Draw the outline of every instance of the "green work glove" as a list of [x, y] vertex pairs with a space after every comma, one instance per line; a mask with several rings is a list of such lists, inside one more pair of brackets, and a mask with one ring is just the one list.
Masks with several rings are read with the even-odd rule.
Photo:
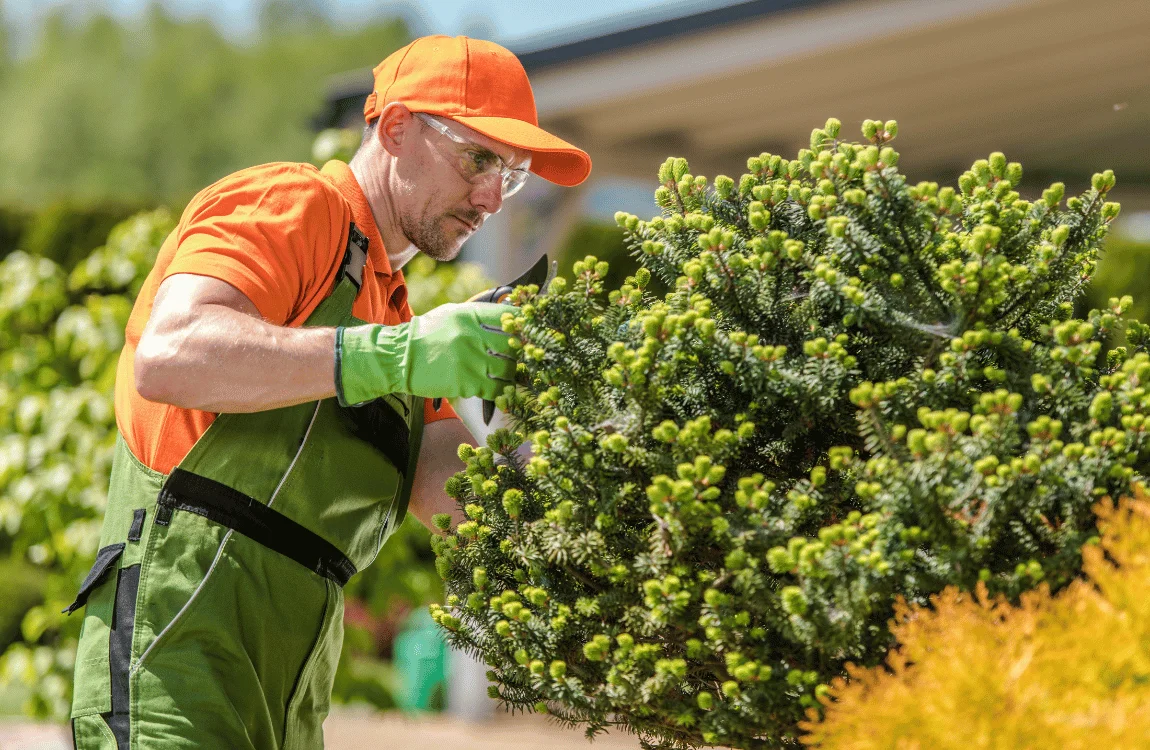
[[339, 404], [346, 406], [367, 402], [385, 394], [398, 392], [433, 398], [446, 398], [480, 396], [491, 401], [513, 382], [516, 364], [508, 343], [510, 336], [502, 331], [500, 316], [516, 309], [510, 305], [469, 302], [458, 304], [444, 304], [423, 315], [414, 317], [408, 322], [392, 326], [371, 324], [337, 329], [335, 353], [335, 385]]

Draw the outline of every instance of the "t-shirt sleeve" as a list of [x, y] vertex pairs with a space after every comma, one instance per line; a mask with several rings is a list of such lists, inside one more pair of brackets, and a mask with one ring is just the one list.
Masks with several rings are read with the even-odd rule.
[[[424, 419], [426, 425], [443, 419], [454, 418], [459, 418], [450, 403], [445, 399], [424, 399]], [[438, 400], [438, 407], [435, 405]]]
[[176, 253], [162, 278], [181, 272], [209, 276], [229, 283], [250, 299], [264, 318], [277, 325], [287, 325], [308, 302], [324, 292], [322, 288], [334, 264], [340, 236], [347, 223], [341, 202], [334, 199], [325, 181], [302, 165], [272, 165], [236, 173], [200, 192], [188, 207], [178, 230]]

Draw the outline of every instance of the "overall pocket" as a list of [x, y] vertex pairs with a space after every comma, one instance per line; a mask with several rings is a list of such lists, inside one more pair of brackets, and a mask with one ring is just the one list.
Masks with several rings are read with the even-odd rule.
[[[126, 545], [122, 543], [102, 548], [97, 555], [97, 560], [82, 584], [76, 599], [65, 611], [70, 613], [83, 606], [87, 606], [77, 656], [72, 716], [77, 731], [76, 719], [87, 725], [101, 717], [119, 750], [127, 750], [129, 742], [129, 673], [137, 594], [139, 586], [140, 564], [117, 568]], [[107, 738], [102, 726], [98, 735]]]
[[124, 542], [100, 548], [96, 561], [81, 585], [75, 601], [64, 611], [69, 614], [86, 605], [76, 659], [72, 717], [111, 712], [110, 637], [112, 632], [118, 576], [112, 575], [125, 547]]

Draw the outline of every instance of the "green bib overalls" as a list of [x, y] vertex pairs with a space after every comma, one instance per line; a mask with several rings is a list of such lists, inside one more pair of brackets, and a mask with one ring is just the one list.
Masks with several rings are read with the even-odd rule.
[[[322, 730], [343, 638], [343, 585], [352, 574], [368, 565], [405, 514], [421, 439], [424, 414], [421, 398], [396, 394], [357, 408], [341, 408], [335, 398], [257, 413], [219, 415], [178, 466], [166, 477], [141, 464], [118, 437], [98, 557], [69, 612], [86, 604], [76, 663], [72, 721], [76, 747], [120, 750], [154, 748], [302, 749], [323, 747]], [[356, 325], [351, 310], [361, 284], [368, 240], [353, 225], [336, 288], [307, 319], [306, 326]]]

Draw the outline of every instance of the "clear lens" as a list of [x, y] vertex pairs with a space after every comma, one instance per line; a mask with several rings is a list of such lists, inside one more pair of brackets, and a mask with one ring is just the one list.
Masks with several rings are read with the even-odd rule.
[[414, 113], [422, 121], [454, 142], [472, 147], [464, 151], [462, 155], [460, 171], [470, 182], [479, 177], [497, 174], [501, 176], [501, 191], [503, 199], [509, 197], [521, 189], [529, 174], [526, 169], [513, 169], [508, 167], [499, 156], [485, 149], [477, 151], [478, 145], [464, 138], [453, 131], [446, 124], [431, 116], [424, 113]]
[[525, 183], [529, 173], [524, 170], [509, 170], [503, 175], [502, 192], [502, 197], [507, 198], [519, 191]]

